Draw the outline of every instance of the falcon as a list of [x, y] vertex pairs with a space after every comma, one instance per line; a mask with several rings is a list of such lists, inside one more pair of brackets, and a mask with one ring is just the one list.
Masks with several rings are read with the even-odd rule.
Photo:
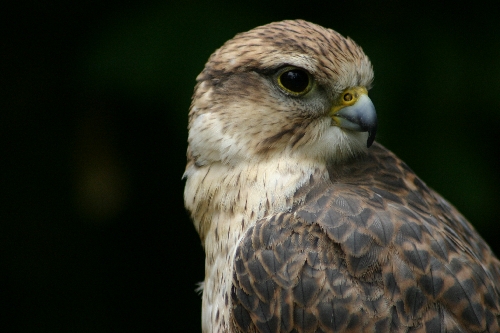
[[372, 64], [357, 43], [334, 31], [302, 20], [271, 23], [237, 35], [212, 54], [197, 80], [190, 110], [185, 193], [185, 203], [201, 239], [206, 255], [202, 302], [202, 330], [208, 332], [499, 332], [500, 263], [488, 246], [471, 225], [454, 207], [429, 187], [398, 157], [376, 142], [377, 114], [368, 93], [373, 80]]

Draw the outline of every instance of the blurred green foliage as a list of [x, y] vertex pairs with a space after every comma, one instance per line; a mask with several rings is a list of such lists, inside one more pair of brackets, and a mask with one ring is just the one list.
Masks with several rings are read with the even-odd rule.
[[183, 208], [183, 183], [181, 179], [185, 162], [187, 114], [196, 77], [211, 53], [235, 34], [272, 21], [301, 18], [329, 27], [356, 40], [372, 60], [376, 79], [371, 95], [377, 109], [380, 123], [377, 140], [395, 152], [429, 184], [459, 208], [500, 254], [496, 205], [500, 198], [499, 153], [500, 133], [500, 26], [494, 1], [478, 1], [467, 8], [445, 3], [423, 2], [404, 4], [394, 1], [377, 2], [341, 1], [317, 4], [291, 0], [270, 2], [190, 1], [171, 3], [163, 1], [129, 2], [106, 1], [46, 2], [25, 2], [1, 9], [1, 79], [2, 169], [3, 195], [0, 224], [0, 325], [22, 332], [200, 331], [201, 298], [194, 292], [196, 282], [203, 280], [204, 255], [196, 233]]

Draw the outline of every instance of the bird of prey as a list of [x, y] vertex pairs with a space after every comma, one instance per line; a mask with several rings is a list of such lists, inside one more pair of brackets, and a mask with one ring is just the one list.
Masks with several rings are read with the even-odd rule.
[[212, 54], [197, 80], [189, 115], [188, 160], [186, 170], [185, 203], [201, 239], [206, 255], [202, 302], [202, 332], [499, 332], [500, 306], [500, 262], [471, 225], [454, 207], [429, 187], [402, 161], [390, 151], [374, 141], [377, 128], [377, 114], [368, 94], [373, 78], [372, 64], [357, 43], [334, 31], [302, 20], [292, 20], [268, 24], [237, 35]]

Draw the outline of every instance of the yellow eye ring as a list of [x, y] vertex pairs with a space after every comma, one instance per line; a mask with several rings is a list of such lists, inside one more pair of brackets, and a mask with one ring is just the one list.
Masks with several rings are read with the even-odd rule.
[[284, 68], [277, 73], [276, 80], [279, 87], [285, 92], [291, 95], [296, 96], [301, 96], [305, 94], [311, 90], [312, 86], [312, 77], [306, 70], [296, 67], [289, 66]]

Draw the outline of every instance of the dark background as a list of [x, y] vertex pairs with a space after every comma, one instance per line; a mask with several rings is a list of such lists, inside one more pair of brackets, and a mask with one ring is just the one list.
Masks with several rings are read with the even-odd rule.
[[454, 3], [420, 2], [416, 5], [402, 5], [397, 1], [371, 3], [364, 1], [329, 1], [327, 6], [305, 1], [254, 1], [250, 2], [218, 1], [140, 1], [27, 1], [0, 5], [0, 143], [1, 149], [0, 166], [0, 330], [14, 332], [200, 332], [201, 297], [193, 290], [204, 275], [204, 258], [199, 239], [183, 207], [183, 173], [185, 162], [187, 114], [196, 77], [211, 53], [235, 34], [278, 19], [303, 18], [336, 30], [358, 42], [372, 60], [376, 74], [375, 85], [370, 94], [376, 106], [380, 120], [378, 140], [399, 155], [429, 184], [457, 206], [500, 254], [500, 224], [497, 217], [500, 195], [499, 129], [500, 125], [500, 24], [494, 2], [475, 1], [467, 8]]

